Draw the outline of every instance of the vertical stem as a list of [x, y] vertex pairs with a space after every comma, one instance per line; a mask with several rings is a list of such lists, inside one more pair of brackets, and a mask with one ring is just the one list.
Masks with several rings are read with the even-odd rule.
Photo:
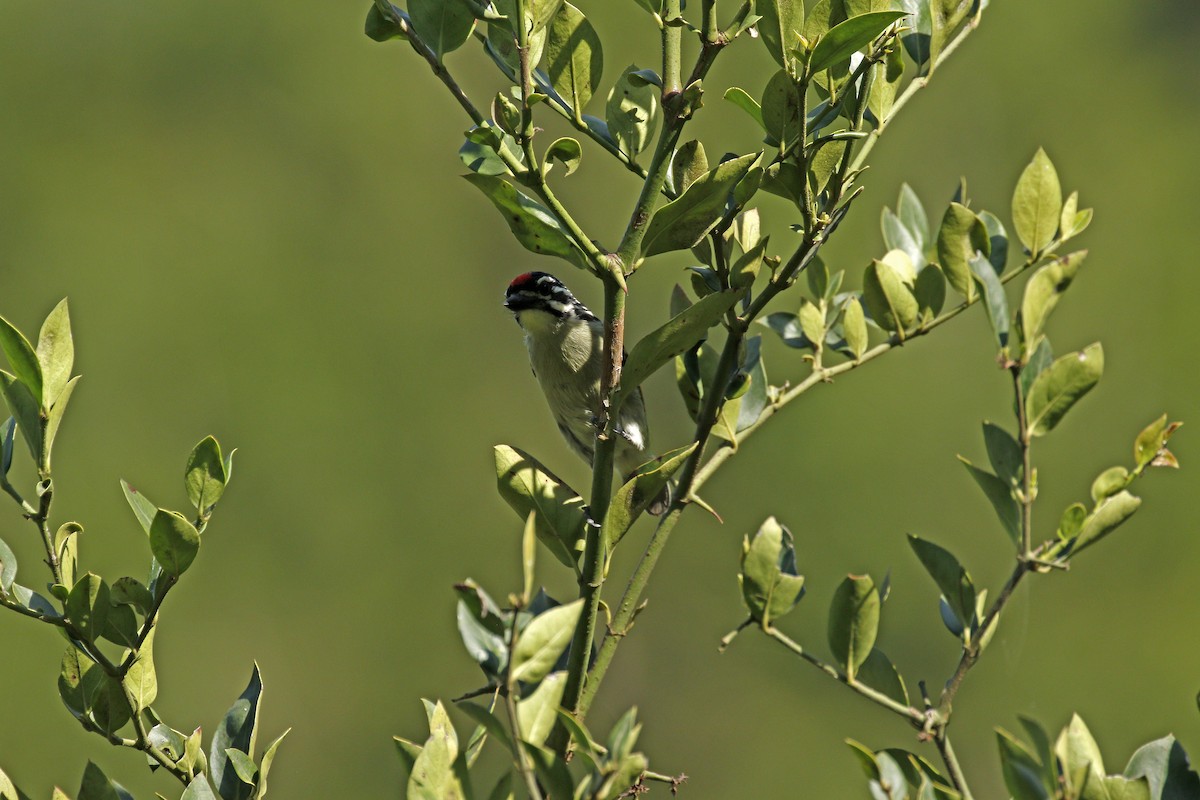
[[682, 28], [677, 24], [671, 24], [681, 16], [681, 0], [666, 0], [663, 16], [664, 24], [662, 28], [663, 99], [665, 101], [682, 90], [681, 79], [681, 54]]
[[954, 787], [962, 796], [963, 800], [974, 800], [966, 781], [965, 776], [957, 759], [950, 741], [943, 728], [938, 731], [934, 738], [935, 743], [938, 749]]
[[1021, 385], [1021, 365], [1015, 365], [1010, 370], [1012, 378], [1017, 411], [1018, 433], [1018, 441], [1022, 452], [1023, 470], [1020, 501], [1022, 514], [1021, 521], [1021, 554], [1023, 559], [1029, 559], [1032, 549], [1032, 521], [1033, 489], [1031, 447], [1031, 437], [1028, 427], [1028, 418], [1025, 399]]

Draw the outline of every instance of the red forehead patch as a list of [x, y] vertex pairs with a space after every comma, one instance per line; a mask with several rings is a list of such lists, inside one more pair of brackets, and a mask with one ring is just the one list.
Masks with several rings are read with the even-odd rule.
[[532, 279], [533, 274], [531, 271], [518, 276], [511, 281], [509, 285], [510, 288], [515, 288], [519, 287]]

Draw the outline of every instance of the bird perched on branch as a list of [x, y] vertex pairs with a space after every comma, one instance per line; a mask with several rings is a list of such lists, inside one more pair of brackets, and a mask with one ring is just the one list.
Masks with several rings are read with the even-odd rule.
[[[601, 408], [601, 380], [604, 361], [604, 326], [601, 320], [576, 298], [561, 281], [546, 272], [528, 272], [516, 277], [507, 287], [504, 303], [524, 331], [532, 370], [545, 396], [558, 428], [572, 450], [590, 464], [593, 460], [594, 445]], [[617, 414], [614, 466], [626, 479], [640, 466], [652, 458], [648, 448], [648, 431], [644, 399], [640, 387], [625, 400]], [[670, 500], [669, 485], [647, 508], [653, 514], [663, 514]]]

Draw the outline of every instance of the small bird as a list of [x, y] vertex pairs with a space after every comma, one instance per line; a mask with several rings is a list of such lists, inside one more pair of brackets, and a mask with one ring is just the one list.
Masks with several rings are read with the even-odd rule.
[[[506, 290], [504, 304], [524, 331], [532, 370], [542, 389], [558, 428], [572, 450], [591, 465], [601, 403], [601, 379], [604, 357], [604, 324], [556, 278], [546, 272], [528, 272], [514, 278]], [[618, 413], [616, 429], [615, 467], [626, 478], [652, 457], [648, 450], [648, 429], [643, 395], [639, 387], [623, 404]], [[669, 486], [647, 507], [651, 514], [664, 513], [670, 500]]]

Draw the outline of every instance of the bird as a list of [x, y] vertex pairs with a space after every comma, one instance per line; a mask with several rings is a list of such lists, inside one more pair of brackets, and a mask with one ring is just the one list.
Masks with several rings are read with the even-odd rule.
[[[601, 381], [604, 359], [604, 324], [558, 278], [546, 272], [535, 271], [520, 274], [506, 288], [504, 303], [524, 332], [532, 371], [542, 390], [558, 428], [571, 450], [591, 465], [601, 406]], [[614, 466], [627, 479], [641, 466], [652, 459], [644, 398], [640, 387], [626, 398], [617, 414]], [[669, 484], [648, 505], [647, 510], [654, 515], [661, 515], [670, 503], [670, 488]]]

